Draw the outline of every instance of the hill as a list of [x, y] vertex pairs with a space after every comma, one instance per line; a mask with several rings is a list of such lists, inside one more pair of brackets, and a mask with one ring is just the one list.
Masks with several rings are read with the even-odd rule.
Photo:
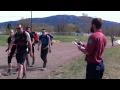
[[[89, 30], [90, 26], [90, 23], [92, 19], [92, 17], [85, 16], [81, 16], [67, 15], [55, 15], [57, 16], [53, 16], [42, 18], [32, 18], [32, 23], [35, 24], [45, 24], [53, 26], [56, 26], [62, 23], [63, 25], [63, 23], [66, 24], [70, 24], [68, 23], [73, 24], [74, 24], [80, 27], [82, 31], [83, 30]], [[116, 27], [120, 28], [120, 23], [118, 23], [110, 21], [103, 20], [103, 29], [107, 30], [108, 29], [113, 28], [111, 27]], [[7, 24], [10, 23], [14, 26], [19, 23], [19, 19], [18, 21], [12, 21], [1, 23], [0, 22], [0, 27], [7, 27]], [[31, 19], [29, 18], [24, 20], [30, 20], [31, 22]]]

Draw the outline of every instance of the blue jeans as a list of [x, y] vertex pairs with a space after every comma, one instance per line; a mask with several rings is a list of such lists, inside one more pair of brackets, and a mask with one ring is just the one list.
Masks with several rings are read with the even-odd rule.
[[104, 66], [103, 61], [97, 64], [87, 64], [86, 73], [86, 79], [102, 79], [102, 78], [104, 71]]

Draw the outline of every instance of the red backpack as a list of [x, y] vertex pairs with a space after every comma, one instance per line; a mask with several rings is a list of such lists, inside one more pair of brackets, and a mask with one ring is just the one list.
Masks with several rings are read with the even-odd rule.
[[35, 42], [36, 43], [38, 43], [39, 39], [39, 35], [35, 32], [32, 32]]

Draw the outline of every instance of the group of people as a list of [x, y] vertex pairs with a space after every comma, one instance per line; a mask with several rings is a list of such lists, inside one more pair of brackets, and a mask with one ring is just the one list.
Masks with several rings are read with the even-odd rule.
[[[102, 57], [102, 53], [103, 54], [107, 41], [106, 43], [106, 38], [104, 34], [102, 32], [102, 28], [101, 30], [102, 24], [102, 20], [98, 18], [94, 18], [91, 23], [91, 27], [90, 29], [91, 35], [90, 35], [88, 40], [87, 45], [86, 45], [81, 42], [80, 41], [77, 45], [78, 49], [86, 55], [85, 60], [87, 62], [86, 71], [86, 79], [102, 79], [104, 71], [104, 61]], [[11, 60], [15, 52], [16, 52], [16, 57], [18, 65], [18, 75], [17, 79], [20, 79], [25, 77], [26, 75], [26, 69], [25, 60], [26, 60], [28, 67], [29, 65], [28, 53], [29, 53], [33, 60], [32, 65], [34, 65], [35, 61], [34, 49], [35, 41], [32, 35], [32, 32], [30, 27], [27, 27], [25, 31], [22, 26], [23, 25], [18, 25], [16, 29], [17, 29], [17, 32], [14, 33], [11, 29], [10, 36], [8, 39], [8, 49], [6, 51], [12, 50], [8, 56], [8, 67], [9, 65], [8, 73], [10, 73], [12, 64], [11, 65]], [[40, 50], [40, 43], [41, 45], [41, 58], [43, 61], [43, 70], [46, 66], [47, 62], [47, 56], [48, 52], [51, 52], [51, 41], [53, 37], [47, 34], [45, 29], [42, 30], [42, 35], [39, 36], [38, 45], [38, 50]]]
[[48, 52], [51, 52], [51, 44], [53, 37], [53, 36], [47, 33], [45, 29], [42, 30], [42, 35], [38, 36], [37, 33], [32, 31], [30, 27], [22, 28], [24, 27], [20, 24], [18, 24], [16, 28], [16, 32], [13, 32], [15, 31], [11, 29], [10, 32], [10, 36], [8, 38], [8, 49], [7, 47], [6, 52], [9, 52], [8, 57], [8, 72], [6, 72], [10, 75], [12, 72], [12, 65], [11, 61], [13, 56], [15, 55], [16, 57], [17, 62], [17, 66], [16, 71], [18, 71], [18, 74], [17, 79], [21, 79], [26, 78], [26, 66], [30, 66], [29, 59], [29, 53], [32, 58], [32, 67], [35, 63], [35, 53], [34, 55], [35, 50], [35, 48], [34, 50], [36, 44], [38, 44], [38, 50], [40, 50], [40, 44], [41, 46], [41, 50], [40, 54], [41, 58], [43, 61], [43, 71], [46, 67], [47, 61], [47, 56]]

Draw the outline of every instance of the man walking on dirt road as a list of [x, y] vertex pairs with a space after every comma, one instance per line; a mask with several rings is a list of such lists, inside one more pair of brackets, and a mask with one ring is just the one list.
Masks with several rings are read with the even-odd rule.
[[17, 79], [22, 79], [26, 77], [26, 70], [25, 63], [24, 63], [26, 59], [27, 55], [27, 48], [29, 45], [30, 49], [30, 56], [32, 56], [32, 48], [31, 39], [29, 33], [22, 29], [24, 28], [20, 25], [18, 25], [16, 29], [17, 29], [17, 31], [12, 40], [12, 41], [11, 45], [13, 42], [16, 44], [17, 53], [16, 51], [16, 56], [17, 62], [19, 65], [18, 75]]
[[16, 45], [14, 43], [12, 46], [11, 50], [9, 50], [11, 41], [12, 41], [12, 37], [14, 36], [14, 31], [15, 30], [11, 29], [9, 35], [10, 33], [10, 35], [7, 40], [8, 45], [8, 49], [7, 47], [6, 52], [8, 51], [9, 55], [8, 53], [8, 73], [7, 71], [8, 75], [11, 75], [12, 71], [12, 65], [11, 61], [15, 53], [16, 49]]
[[51, 52], [51, 41], [49, 35], [48, 36], [45, 29], [42, 30], [42, 35], [40, 35], [39, 40], [38, 47], [38, 51], [41, 43], [41, 58], [43, 61], [43, 71], [46, 67], [47, 61], [47, 57], [48, 51]]

